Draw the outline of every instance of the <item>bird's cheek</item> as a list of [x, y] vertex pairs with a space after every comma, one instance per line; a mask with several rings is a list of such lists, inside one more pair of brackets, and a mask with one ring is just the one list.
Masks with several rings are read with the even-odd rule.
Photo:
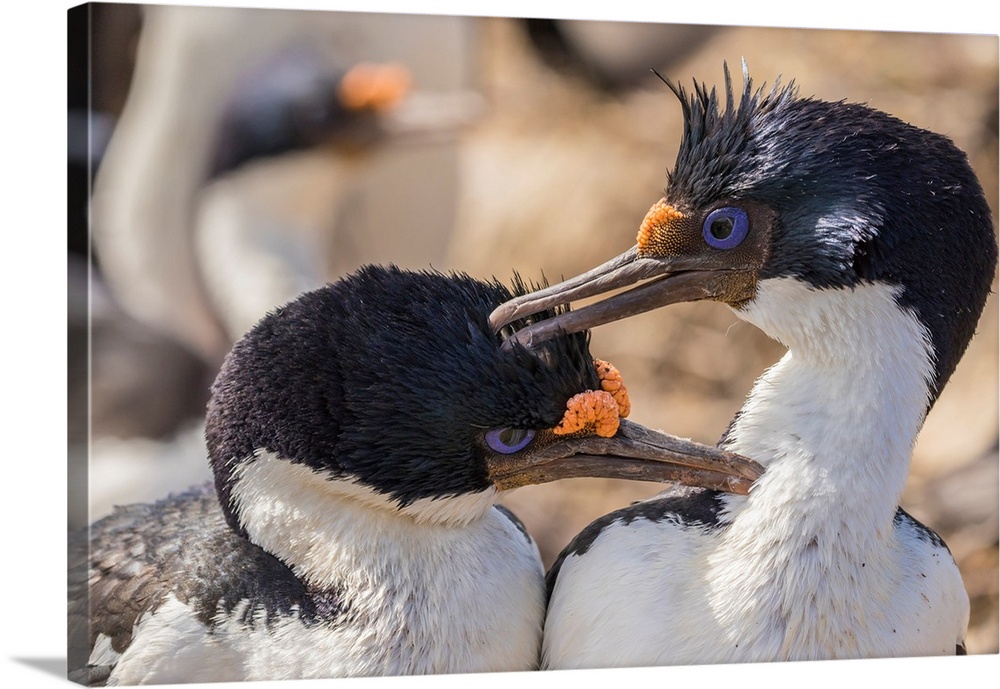
[[713, 300], [722, 302], [735, 309], [741, 308], [750, 302], [755, 298], [757, 289], [757, 273], [753, 270], [735, 270], [727, 273], [724, 279], [720, 281], [721, 291]]

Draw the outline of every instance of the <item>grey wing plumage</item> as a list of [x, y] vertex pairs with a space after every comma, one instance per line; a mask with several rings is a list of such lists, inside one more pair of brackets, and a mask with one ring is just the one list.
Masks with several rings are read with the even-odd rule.
[[70, 559], [70, 678], [96, 687], [106, 681], [119, 657], [133, 642], [137, 623], [145, 615], [153, 612], [171, 595], [190, 607], [193, 616], [208, 629], [213, 629], [220, 617], [236, 616], [244, 625], [266, 624], [281, 616], [295, 614], [305, 625], [339, 619], [343, 606], [337, 591], [312, 591], [282, 562], [230, 529], [211, 484], [148, 505], [142, 504], [116, 508], [114, 513], [91, 526], [88, 532], [74, 536]]
[[[204, 542], [208, 535], [221, 529], [228, 531], [213, 490], [206, 486], [151, 504], [139, 504], [119, 507], [109, 516], [71, 536], [69, 558], [69, 673], [72, 680], [92, 686], [100, 686], [105, 683], [118, 657], [132, 644], [135, 625], [142, 615], [154, 611], [171, 591], [183, 597], [185, 586], [176, 584], [176, 574], [190, 574], [185, 563], [192, 545]], [[104, 644], [102, 652], [93, 654], [98, 643]]]

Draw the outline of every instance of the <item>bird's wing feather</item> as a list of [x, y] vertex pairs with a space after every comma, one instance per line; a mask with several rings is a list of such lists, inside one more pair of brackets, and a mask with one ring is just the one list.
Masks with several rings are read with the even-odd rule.
[[626, 507], [607, 514], [599, 518], [586, 527], [564, 548], [548, 571], [546, 578], [548, 596], [551, 596], [564, 561], [568, 556], [585, 554], [593, 544], [610, 525], [617, 524], [627, 525], [638, 519], [645, 519], [653, 521], [672, 521], [680, 525], [693, 525], [710, 528], [719, 525], [719, 515], [722, 505], [720, 499], [721, 493], [705, 489], [680, 486], [672, 486], [652, 498], [634, 503]]
[[88, 538], [76, 536], [71, 557], [74, 562], [84, 558], [89, 562], [87, 582], [71, 580], [70, 603], [70, 625], [83, 625], [89, 646], [87, 667], [75, 671], [87, 673], [84, 681], [97, 685], [107, 678], [121, 654], [133, 643], [137, 624], [144, 615], [152, 613], [170, 597], [187, 605], [206, 630], [215, 627], [218, 612], [238, 614], [242, 622], [250, 625], [289, 612], [295, 606], [299, 615], [328, 617], [338, 608], [323, 596], [312, 595], [286, 565], [229, 529], [211, 485], [156, 502], [116, 508], [114, 513], [91, 526]]
[[508, 508], [502, 505], [498, 504], [493, 507], [508, 519], [518, 530], [524, 537], [528, 543], [534, 543], [533, 539], [529, 533], [526, 527], [520, 519]]

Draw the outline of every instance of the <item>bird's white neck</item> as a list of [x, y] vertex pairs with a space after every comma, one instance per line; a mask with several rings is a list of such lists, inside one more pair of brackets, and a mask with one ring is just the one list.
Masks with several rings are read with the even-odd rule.
[[[888, 600], [918, 587], [900, 585], [902, 549], [893, 521], [908, 472], [913, 444], [926, 414], [933, 363], [926, 333], [915, 316], [897, 305], [895, 289], [884, 285], [865, 285], [843, 290], [813, 290], [792, 279], [762, 281], [756, 301], [740, 315], [790, 347], [785, 356], [759, 379], [729, 433], [727, 447], [763, 463], [767, 469], [746, 497], [727, 497], [729, 527], [723, 530], [706, 563], [711, 574], [707, 599], [713, 619], [740, 639], [733, 642], [752, 657], [793, 659], [866, 656], [893, 652], [873, 641], [884, 637]], [[949, 627], [945, 632], [950, 644], [955, 632]]]
[[304, 465], [293, 463], [262, 450], [255, 458], [241, 466], [232, 493], [238, 515], [250, 539], [291, 566], [301, 578], [320, 588], [335, 585], [345, 573], [396, 567], [393, 560], [410, 551], [414, 542], [446, 544], [472, 538], [467, 528], [480, 523], [499, 498], [496, 490], [437, 500], [422, 499], [401, 508], [387, 496], [351, 480], [335, 480]]
[[234, 505], [250, 539], [285, 562], [313, 590], [332, 591], [347, 613], [318, 634], [289, 617], [280, 627], [271, 627], [239, 648], [248, 657], [277, 658], [299, 677], [317, 677], [462, 673], [537, 669], [544, 609], [544, 574], [536, 545], [506, 516], [494, 508], [496, 490], [411, 504], [403, 510], [384, 496], [353, 482], [337, 479], [262, 451], [251, 461], [243, 464], [232, 490]]
[[760, 512], [773, 529], [778, 514], [789, 523], [784, 538], [847, 535], [862, 547], [872, 538], [883, 538], [890, 528], [907, 476], [913, 444], [928, 407], [928, 382], [933, 375], [933, 359], [926, 331], [914, 315], [896, 304], [897, 288], [885, 285], [861, 285], [851, 289], [815, 290], [792, 278], [762, 280], [757, 299], [739, 315], [790, 347], [784, 358], [759, 379], [729, 434], [728, 448], [760, 461], [768, 469], [747, 500], [733, 506]]

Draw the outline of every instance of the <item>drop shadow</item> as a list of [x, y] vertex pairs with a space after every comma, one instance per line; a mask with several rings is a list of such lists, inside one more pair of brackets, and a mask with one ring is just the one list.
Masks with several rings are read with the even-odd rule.
[[52, 675], [62, 679], [67, 679], [67, 659], [64, 657], [11, 657], [13, 661], [40, 671], [46, 674]]

